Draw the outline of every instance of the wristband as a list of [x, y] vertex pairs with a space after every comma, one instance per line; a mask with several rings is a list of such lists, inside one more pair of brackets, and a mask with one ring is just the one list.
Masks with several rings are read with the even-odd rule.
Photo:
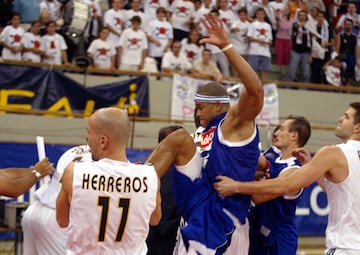
[[41, 176], [41, 173], [37, 170], [35, 168], [32, 172], [37, 178], [38, 180]]
[[231, 43], [229, 44], [220, 50], [223, 52], [224, 52], [232, 48], [233, 46], [233, 44]]

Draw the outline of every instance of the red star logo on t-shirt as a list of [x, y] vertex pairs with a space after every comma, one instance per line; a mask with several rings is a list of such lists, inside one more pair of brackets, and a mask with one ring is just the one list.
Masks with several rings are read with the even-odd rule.
[[167, 30], [167, 29], [163, 27], [159, 27], [161, 28], [158, 28], [159, 34], [166, 34]]
[[34, 43], [34, 48], [40, 48], [41, 44], [40, 41], [36, 40], [32, 43]]
[[55, 45], [55, 41], [51, 41], [50, 44], [50, 49], [55, 49], [56, 47]]
[[187, 9], [185, 6], [181, 6], [179, 7], [178, 8], [179, 12], [182, 13], [186, 13]]
[[193, 59], [195, 56], [196, 55], [195, 52], [191, 51], [188, 51], [187, 54], [187, 58]]
[[13, 38], [14, 38], [14, 42], [20, 42], [21, 40], [21, 36], [17, 34], [15, 34]]
[[114, 18], [116, 19], [116, 25], [120, 25], [122, 22], [122, 20], [118, 17]]
[[231, 5], [234, 6], [235, 6], [239, 3], [238, 2], [237, 0], [233, 0], [232, 2], [231, 0]]
[[258, 30], [260, 35], [266, 35], [266, 29], [262, 28]]
[[334, 74], [335, 78], [340, 78], [340, 73], [339, 72], [335, 72]]
[[130, 39], [130, 44], [132, 45], [136, 45], [138, 43], [138, 39], [137, 38], [134, 38]]
[[105, 48], [102, 48], [98, 49], [99, 54], [102, 55], [106, 55], [107, 51], [107, 49]]
[[150, 3], [151, 4], [158, 4], [159, 2], [159, 0], [151, 0]]

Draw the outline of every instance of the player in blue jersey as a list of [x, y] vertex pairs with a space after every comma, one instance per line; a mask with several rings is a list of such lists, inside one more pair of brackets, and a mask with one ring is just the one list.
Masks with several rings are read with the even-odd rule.
[[227, 57], [238, 73], [244, 85], [238, 102], [230, 108], [230, 98], [225, 88], [216, 83], [210, 83], [200, 87], [194, 97], [197, 115], [200, 121], [200, 125], [206, 128], [202, 134], [200, 147], [201, 153], [197, 152], [195, 145], [190, 135], [183, 129], [175, 131], [160, 143], [149, 157], [148, 161], [154, 164], [161, 177], [174, 161], [177, 171], [174, 172], [175, 181], [174, 183], [177, 206], [188, 225], [181, 230], [185, 244], [189, 249], [189, 254], [228, 254], [247, 255], [249, 242], [247, 217], [250, 203], [250, 196], [240, 195], [225, 199], [217, 195], [212, 186], [217, 175], [221, 174], [229, 176], [237, 180], [249, 181], [254, 179], [259, 155], [259, 137], [255, 119], [262, 109], [264, 93], [261, 82], [255, 72], [237, 52], [230, 42], [229, 38], [220, 20], [209, 14], [203, 22], [210, 36], [202, 39], [200, 43], [208, 43], [218, 46]]
[[[251, 210], [250, 225], [250, 244], [249, 255], [295, 255], [297, 248], [297, 229], [294, 221], [295, 217], [295, 211], [300, 197], [302, 193], [302, 188], [290, 194], [272, 199], [272, 196], [253, 196], [252, 198], [257, 205]], [[296, 158], [292, 156], [292, 150], [305, 146], [310, 136], [311, 132], [310, 124], [304, 117], [298, 116], [289, 116], [279, 127], [274, 133], [273, 145], [270, 150], [266, 150], [259, 160], [259, 168], [269, 172], [265, 175], [268, 179], [290, 174], [293, 171], [301, 166], [300, 162]], [[280, 150], [276, 153], [276, 149]]]

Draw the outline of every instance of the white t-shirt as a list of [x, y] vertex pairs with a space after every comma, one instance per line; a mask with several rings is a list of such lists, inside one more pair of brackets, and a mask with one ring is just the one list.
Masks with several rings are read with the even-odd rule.
[[[0, 37], [2, 42], [12, 47], [16, 47], [17, 48], [21, 47], [22, 43], [22, 38], [24, 34], [24, 29], [21, 27], [14, 28], [12, 25], [7, 25], [2, 32]], [[15, 54], [10, 50], [4, 47], [3, 46], [2, 53], [2, 58], [4, 59], [21, 60], [21, 52], [15, 53]]]
[[104, 41], [100, 39], [95, 39], [90, 45], [87, 51], [87, 52], [92, 54], [95, 67], [100, 68], [111, 68], [111, 57], [116, 55], [115, 46], [113, 42], [114, 41], [108, 40]]
[[248, 28], [250, 24], [248, 21], [243, 22], [239, 20], [238, 20], [234, 22], [231, 28], [237, 28], [241, 31], [235, 32], [231, 32], [230, 37], [233, 44], [236, 50], [242, 55], [246, 55], [248, 54], [249, 42], [247, 38], [247, 34]]
[[141, 63], [143, 50], [146, 50], [148, 46], [147, 38], [145, 34], [142, 30], [135, 31], [131, 28], [129, 28], [124, 30], [120, 38], [118, 46], [122, 47], [121, 64], [130, 65], [138, 65]]
[[181, 49], [181, 53], [183, 53], [187, 58], [190, 63], [193, 63], [195, 60], [200, 58], [202, 53], [203, 47], [202, 45], [198, 45], [193, 43], [188, 43], [188, 38], [184, 38], [181, 42], [182, 46]]
[[62, 56], [61, 51], [63, 50], [67, 50], [67, 46], [65, 41], [63, 37], [59, 34], [55, 33], [54, 35], [49, 35], [47, 34], [43, 36], [44, 50], [46, 55], [50, 55], [55, 57], [53, 58], [45, 58], [42, 60], [46, 63], [53, 64], [62, 64]]
[[[122, 32], [124, 27], [125, 27], [127, 20], [126, 11], [122, 9], [120, 10], [109, 9], [109, 10], [105, 12], [104, 17], [104, 25], [106, 26], [110, 26], [114, 29], [120, 33]], [[119, 36], [111, 32], [110, 31], [108, 39], [112, 40], [116, 46], [120, 37], [121, 36]]]
[[154, 42], [149, 42], [149, 53], [148, 55], [152, 57], [162, 57], [164, 54], [164, 50], [169, 41], [169, 39], [173, 39], [173, 28], [171, 24], [169, 22], [156, 19], [156, 20], [151, 21], [148, 28], [147, 35], [152, 37], [161, 42], [161, 46], [157, 46]]
[[162, 69], [165, 67], [171, 68], [172, 69], [184, 71], [191, 69], [192, 66], [190, 62], [189, 62], [184, 54], [180, 53], [178, 57], [177, 57], [172, 53], [174, 52], [168, 52], [166, 53], [165, 53], [163, 58], [162, 61]]
[[[272, 41], [272, 31], [271, 27], [268, 23], [264, 22], [255, 21], [250, 24], [248, 31], [248, 36], [251, 37], [267, 41], [268, 42]], [[271, 57], [270, 46], [269, 44], [261, 44], [257, 42], [250, 42], [249, 52], [248, 55], [255, 55], [262, 56]]]
[[169, 8], [169, 1], [167, 0], [145, 0], [144, 3], [144, 12], [147, 19], [150, 22], [157, 19], [156, 11], [158, 7], [164, 7], [167, 11]]
[[195, 10], [194, 5], [191, 1], [187, 0], [188, 1], [180, 0], [176, 0], [171, 4], [170, 9], [171, 14], [172, 12], [171, 18], [171, 22], [174, 29], [178, 29], [184, 31], [189, 32], [190, 28], [189, 25], [186, 25], [185, 22], [189, 21], [190, 18], [194, 16], [194, 12]]
[[75, 163], [74, 167], [73, 188], [70, 210], [70, 217], [67, 247], [67, 254], [82, 254], [93, 255], [97, 254], [108, 255], [121, 255], [130, 254], [145, 255], [147, 252], [146, 240], [149, 228], [149, 222], [152, 214], [156, 207], [156, 200], [158, 185], [157, 175], [153, 166], [147, 165], [140, 165], [112, 160], [106, 158], [93, 162], [87, 162]]
[[[40, 35], [36, 35], [31, 32], [26, 32], [23, 37], [22, 39], [23, 45], [26, 48], [34, 48], [44, 50], [44, 45], [42, 41], [42, 39]], [[22, 59], [26, 61], [39, 62], [41, 62], [41, 56], [32, 52], [23, 52]]]

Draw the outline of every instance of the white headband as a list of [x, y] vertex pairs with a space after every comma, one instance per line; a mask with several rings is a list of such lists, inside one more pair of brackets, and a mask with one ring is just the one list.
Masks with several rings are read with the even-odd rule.
[[194, 97], [194, 101], [196, 102], [200, 102], [217, 103], [230, 103], [230, 97], [228, 96], [211, 96], [203, 95], [196, 93], [195, 93]]

